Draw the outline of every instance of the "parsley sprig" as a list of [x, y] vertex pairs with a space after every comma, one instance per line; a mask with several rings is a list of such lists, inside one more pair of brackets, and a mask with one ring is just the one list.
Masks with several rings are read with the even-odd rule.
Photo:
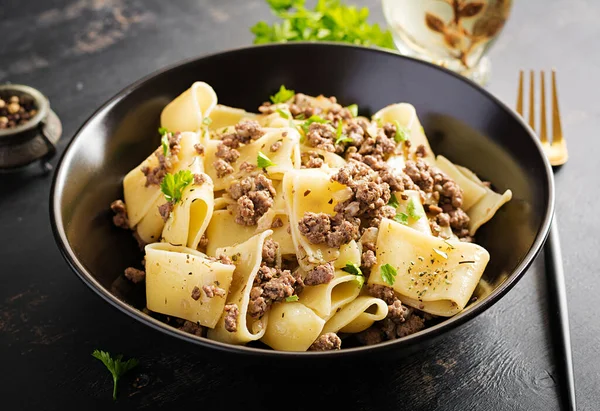
[[386, 284], [392, 285], [394, 284], [397, 274], [397, 270], [392, 266], [390, 264], [386, 263], [380, 267], [380, 271], [381, 277]]
[[287, 302], [294, 302], [299, 301], [299, 299], [298, 295], [292, 295], [285, 298], [286, 303]]
[[356, 280], [358, 284], [358, 288], [360, 289], [364, 286], [365, 278], [359, 266], [356, 264], [350, 261], [348, 261], [343, 269], [341, 270], [347, 272], [356, 276]]
[[295, 90], [289, 90], [283, 85], [281, 85], [279, 91], [274, 95], [270, 96], [270, 101], [274, 104], [284, 103], [291, 99], [295, 94]]
[[113, 400], [116, 400], [117, 392], [117, 388], [118, 382], [121, 376], [138, 365], [138, 359], [132, 358], [126, 361], [122, 361], [123, 355], [118, 355], [113, 359], [109, 353], [102, 351], [98, 350], [94, 350], [92, 356], [100, 360], [106, 367], [112, 375], [113, 379]]
[[420, 219], [423, 215], [422, 210], [418, 209], [413, 198], [411, 198], [408, 203], [407, 206], [406, 210], [409, 217], [416, 221]]
[[165, 196], [166, 200], [175, 204], [180, 201], [184, 190], [187, 186], [193, 182], [194, 178], [192, 172], [189, 170], [181, 170], [174, 174], [167, 173], [164, 177], [160, 187], [161, 190]]
[[409, 139], [410, 132], [407, 128], [403, 126], [396, 120], [395, 119], [394, 124], [396, 128], [396, 132], [394, 138], [395, 142], [398, 143], [406, 141]]
[[163, 155], [166, 157], [170, 155], [170, 145], [168, 135], [170, 133], [166, 128], [162, 127], [161, 126], [158, 130], [162, 137], [161, 138], [161, 146], [163, 151]]
[[254, 44], [277, 42], [298, 41], [328, 41], [343, 42], [366, 46], [376, 46], [393, 49], [395, 48], [390, 30], [381, 30], [378, 24], [369, 24], [367, 20], [369, 15], [369, 9], [365, 7], [361, 8], [346, 5], [340, 0], [319, 0], [313, 10], [305, 8], [305, 0], [266, 0], [272, 11], [282, 21], [269, 25], [264, 20], [251, 27], [251, 32], [255, 35]]
[[257, 157], [257, 164], [258, 168], [266, 169], [267, 167], [277, 165], [272, 161], [270, 160], [268, 156], [266, 156], [263, 152], [259, 151]]
[[351, 142], [354, 140], [353, 139], [343, 134], [343, 125], [342, 121], [338, 121], [338, 126], [336, 130], [336, 138], [335, 145], [337, 145], [341, 143]]

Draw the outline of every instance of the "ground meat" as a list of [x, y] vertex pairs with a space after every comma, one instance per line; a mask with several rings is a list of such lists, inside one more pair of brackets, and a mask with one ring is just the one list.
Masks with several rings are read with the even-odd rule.
[[235, 125], [235, 130], [240, 141], [245, 144], [253, 140], [255, 140], [263, 136], [265, 132], [257, 121], [251, 120], [242, 121]]
[[434, 205], [428, 205], [426, 204], [424, 209], [433, 215], [437, 215], [443, 212], [443, 209], [438, 206]]
[[223, 254], [222, 254], [215, 260], [218, 261], [220, 263], [227, 265], [235, 265], [231, 258]]
[[221, 178], [225, 176], [234, 172], [234, 170], [232, 166], [228, 163], [222, 159], [219, 159], [213, 162], [213, 166], [216, 171], [217, 177]]
[[385, 135], [389, 138], [395, 138], [395, 137], [397, 130], [397, 129], [394, 123], [388, 123], [390, 122], [386, 123], [385, 123], [382, 128]]
[[206, 249], [207, 245], [208, 247], [209, 240], [205, 233], [203, 234], [200, 239], [199, 242], [199, 248], [202, 249]]
[[315, 267], [309, 271], [303, 281], [305, 285], [312, 286], [329, 283], [334, 277], [334, 268], [332, 263], [327, 263]]
[[295, 283], [295, 279], [288, 270], [283, 270], [279, 276], [272, 279], [263, 285], [263, 294], [265, 298], [269, 298], [275, 302], [280, 301], [294, 294], [294, 290], [293, 286]]
[[[450, 217], [448, 213], [442, 213], [444, 212], [437, 214], [436, 219], [437, 224], [442, 227], [446, 227], [450, 225]], [[431, 211], [431, 206], [430, 209]]]
[[307, 240], [313, 244], [319, 244], [327, 242], [327, 236], [331, 231], [331, 227], [330, 216], [324, 213], [320, 213], [306, 212], [298, 224], [300, 233], [304, 235], [307, 239]]
[[412, 188], [414, 185], [410, 179], [405, 174], [390, 167], [388, 163], [384, 161], [380, 157], [372, 155], [365, 155], [361, 160], [380, 175], [381, 180], [389, 185], [391, 191], [396, 192], [400, 192]]
[[306, 135], [306, 143], [310, 146], [321, 149], [331, 152], [335, 152], [336, 130], [329, 124], [322, 124], [317, 122], [310, 124], [308, 131]]
[[417, 157], [424, 157], [427, 155], [427, 151], [425, 146], [422, 144], [418, 146], [417, 147], [415, 153]]
[[175, 133], [168, 133], [167, 135], [169, 143], [169, 153], [165, 157], [162, 147], [156, 150], [154, 154], [159, 159], [159, 165], [151, 170], [149, 167], [143, 167], [141, 170], [146, 177], [146, 186], [153, 185], [159, 185], [166, 174], [172, 169], [173, 165], [179, 161], [177, 155], [180, 150], [179, 144], [181, 137], [180, 131]]
[[341, 340], [336, 333], [330, 333], [324, 334], [317, 338], [313, 344], [309, 347], [308, 351], [320, 351], [339, 350], [341, 347]]
[[[454, 230], [461, 231], [467, 228], [470, 221], [469, 216], [461, 209], [459, 208], [448, 212], [450, 225]], [[463, 237], [466, 235], [461, 233]], [[468, 229], [466, 234], [468, 236]]]
[[[212, 298], [216, 296], [224, 297], [226, 294], [225, 290], [221, 288], [214, 285], [203, 285], [202, 289], [208, 298]], [[199, 294], [199, 289], [198, 291], [198, 296]]]
[[195, 286], [192, 291], [191, 296], [191, 298], [197, 301], [200, 297], [201, 296], [201, 292], [199, 287]]
[[343, 131], [346, 136], [352, 140], [350, 144], [354, 146], [359, 146], [363, 143], [364, 139], [365, 132], [366, 126], [361, 123], [366, 121], [359, 119], [350, 119], [346, 124]]
[[[339, 248], [341, 245], [346, 244], [353, 240], [357, 239], [359, 235], [359, 225], [350, 221], [346, 220], [342, 220], [338, 223], [333, 224], [333, 230], [329, 233], [328, 233], [326, 242], [329, 247], [335, 248]], [[335, 218], [332, 220], [335, 222], [341, 220]]]
[[271, 208], [274, 202], [273, 199], [276, 193], [271, 180], [262, 174], [255, 176], [249, 176], [233, 184], [229, 187], [228, 192], [232, 199], [237, 200], [237, 206], [235, 220], [238, 224], [251, 226], [256, 224], [258, 220]]
[[318, 153], [314, 151], [308, 151], [301, 154], [301, 160], [302, 168], [319, 168], [323, 166], [324, 162], [324, 158]]
[[163, 220], [166, 222], [170, 215], [173, 209], [173, 203], [171, 202], [167, 202], [158, 207], [158, 209], [159, 213]]
[[336, 128], [340, 121], [353, 119], [352, 114], [349, 109], [343, 107], [339, 104], [335, 103], [328, 108], [327, 112], [324, 117], [324, 118], [332, 123]]
[[241, 163], [239, 167], [239, 170], [243, 172], [250, 173], [256, 170], [257, 166], [246, 161], [245, 161]]
[[432, 192], [434, 184], [434, 179], [432, 175], [431, 169], [427, 163], [420, 159], [415, 162], [410, 160], [405, 163], [404, 171], [418, 187], [422, 190], [427, 193]]
[[392, 287], [376, 284], [369, 284], [367, 288], [369, 294], [384, 301], [389, 305], [393, 304], [397, 299], [397, 298]]
[[413, 334], [425, 328], [424, 319], [419, 316], [413, 314], [407, 318], [403, 323], [397, 325], [396, 330], [396, 336], [399, 338]]
[[226, 304], [224, 310], [225, 314], [224, 321], [224, 328], [229, 332], [237, 332], [237, 326], [239, 311], [238, 307], [234, 304]]
[[195, 150], [198, 155], [204, 155], [205, 151], [205, 147], [201, 144], [197, 143], [199, 144], [195, 144], [194, 147]]
[[276, 269], [263, 264], [259, 268], [257, 272], [256, 282], [260, 284], [260, 283], [264, 283], [267, 282], [273, 278], [277, 273]]
[[262, 258], [265, 263], [269, 265], [273, 265], [275, 263], [279, 246], [278, 243], [270, 239], [269, 239], [264, 242], [262, 252]]
[[228, 192], [232, 199], [236, 200], [245, 195], [253, 191], [267, 191], [272, 198], [276, 195], [276, 191], [273, 186], [272, 181], [263, 174], [260, 174], [256, 176], [248, 176], [233, 184], [228, 188]]
[[388, 305], [388, 312], [387, 317], [393, 322], [397, 324], [403, 323], [405, 320], [405, 316], [409, 310], [404, 306], [402, 305], [400, 300], [395, 300], [392, 304]]
[[366, 268], [371, 268], [376, 265], [377, 261], [374, 251], [370, 250], [367, 250], [362, 253], [362, 266]]
[[117, 200], [112, 202], [110, 206], [111, 210], [116, 214], [113, 217], [113, 224], [118, 227], [125, 229], [130, 229], [128, 217], [125, 203], [121, 200]]
[[384, 132], [380, 129], [375, 137], [369, 135], [365, 138], [358, 151], [359, 154], [363, 155], [367, 155], [369, 154], [381, 157], [383, 159], [387, 158], [391, 154], [395, 151], [396, 147], [396, 143], [393, 138], [387, 137]]
[[380, 343], [384, 340], [384, 334], [381, 329], [378, 325], [375, 325], [356, 335], [359, 342], [364, 345], [372, 345]]
[[275, 228], [279, 228], [283, 226], [284, 225], [283, 221], [280, 217], [276, 217], [273, 221], [271, 225], [272, 230], [273, 229]]
[[305, 118], [309, 118], [313, 115], [317, 115], [322, 113], [322, 108], [313, 106], [311, 97], [301, 93], [297, 93], [291, 101], [289, 105], [289, 110], [293, 117], [303, 116]]
[[216, 157], [220, 158], [229, 163], [233, 163], [234, 162], [239, 158], [240, 154], [238, 150], [229, 147], [222, 143], [221, 143], [217, 146], [217, 150], [215, 154]]
[[282, 141], [277, 141], [270, 146], [270, 150], [271, 152], [275, 152], [279, 150], [280, 149], [282, 145]]
[[142, 270], [137, 269], [132, 267], [129, 267], [125, 269], [124, 274], [127, 279], [136, 284], [139, 283], [145, 279], [145, 272]]
[[208, 181], [209, 176], [204, 173], [200, 173], [198, 174], [194, 174], [194, 185], [198, 185], [199, 186], [203, 184], [207, 181]]
[[204, 328], [196, 323], [186, 320], [178, 329], [191, 334], [198, 336], [202, 336], [204, 331]]

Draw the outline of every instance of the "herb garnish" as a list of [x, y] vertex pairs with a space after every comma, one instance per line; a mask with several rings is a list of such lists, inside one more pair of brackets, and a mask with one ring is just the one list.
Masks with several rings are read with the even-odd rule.
[[339, 0], [319, 0], [313, 10], [307, 9], [304, 0], [266, 0], [275, 15], [283, 21], [275, 23], [271, 26], [263, 20], [249, 29], [255, 35], [254, 44], [275, 42], [298, 41], [332, 41], [343, 42], [366, 46], [373, 45], [386, 48], [395, 49], [390, 30], [382, 30], [377, 23], [372, 25], [367, 22], [370, 10], [366, 7], [359, 9], [354, 6], [348, 6]]
[[270, 96], [270, 101], [274, 104], [284, 103], [291, 99], [295, 94], [295, 90], [289, 90], [283, 85], [281, 85], [279, 91], [274, 95]]
[[276, 108], [276, 112], [279, 113], [280, 116], [285, 119], [289, 119], [290, 118], [288, 114], [284, 111], [283, 110], [278, 108], [277, 110]]
[[189, 170], [180, 170], [174, 175], [168, 172], [164, 177], [161, 183], [160, 188], [165, 196], [166, 200], [175, 204], [181, 199], [183, 191], [187, 186], [193, 182], [194, 178], [192, 172]]
[[166, 157], [170, 155], [170, 145], [168, 135], [168, 133], [164, 133], [161, 138], [161, 146], [163, 151], [163, 155]]
[[395, 208], [396, 208], [399, 206], [399, 202], [395, 194], [393, 193], [392, 193], [388, 202], [387, 205], [391, 206]]
[[310, 125], [313, 123], [317, 123], [324, 124], [328, 122], [328, 121], [321, 117], [317, 115], [313, 115], [307, 119], [301, 126], [301, 127], [305, 134], [307, 134], [309, 130]]
[[116, 400], [117, 392], [117, 385], [120, 377], [130, 370], [138, 365], [138, 360], [133, 358], [126, 361], [122, 361], [123, 355], [118, 355], [115, 359], [111, 358], [110, 354], [104, 351], [94, 350], [92, 356], [100, 360], [106, 367], [112, 375], [113, 379], [113, 400]]
[[396, 132], [394, 138], [396, 143], [407, 141], [410, 133], [408, 129], [400, 124], [397, 120], [396, 121], [395, 119], [394, 124], [396, 128]]
[[162, 135], [169, 133], [171, 132], [166, 128], [164, 127], [159, 127], [158, 130], [159, 134]]
[[358, 116], [358, 108], [357, 104], [352, 104], [346, 107], [346, 109], [348, 109], [354, 118]]
[[408, 225], [408, 221], [409, 217], [407, 214], [400, 212], [402, 213], [398, 213], [394, 216], [394, 220], [404, 225]]
[[212, 118], [208, 117], [206, 117], [202, 120], [202, 124], [206, 126], [210, 126], [211, 123], [212, 125]]
[[339, 121], [338, 126], [336, 132], [336, 138], [335, 145], [342, 143], [348, 142], [352, 142], [354, 140], [350, 138], [343, 134], [343, 125], [342, 121]]
[[285, 298], [285, 301], [288, 302], [295, 302], [299, 300], [299, 297], [296, 295], [291, 295], [293, 296], [289, 296]]
[[411, 198], [408, 203], [407, 206], [407, 213], [409, 217], [415, 220], [419, 220], [422, 216], [422, 214], [420, 210], [416, 208], [416, 206], [413, 198]]
[[363, 274], [359, 266], [356, 264], [352, 262], [348, 261], [345, 266], [342, 270], [342, 271], [355, 275], [362, 276]]
[[381, 276], [384, 282], [390, 285], [394, 284], [397, 273], [397, 271], [394, 267], [387, 263], [380, 267], [380, 270]]
[[263, 152], [259, 151], [257, 157], [257, 165], [259, 168], [266, 169], [267, 167], [277, 165], [268, 158]]

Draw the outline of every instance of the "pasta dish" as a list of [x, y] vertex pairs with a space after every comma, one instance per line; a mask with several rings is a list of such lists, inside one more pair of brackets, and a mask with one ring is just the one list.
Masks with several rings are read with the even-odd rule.
[[296, 351], [341, 349], [342, 340], [353, 338], [363, 344], [373, 344], [419, 332], [431, 322], [457, 314], [467, 306], [491, 256], [473, 240], [476, 233], [512, 196], [510, 189], [500, 195], [468, 169], [432, 152], [414, 107], [406, 102], [387, 106], [369, 118], [358, 115], [358, 105], [341, 106], [335, 97], [311, 97], [282, 87], [254, 113], [218, 104], [216, 93], [207, 83], [197, 82], [162, 109], [159, 147], [123, 179], [123, 199], [111, 203], [114, 225], [131, 230], [146, 255], [140, 267], [128, 267], [123, 274], [130, 280], [145, 286], [147, 311], [181, 330], [222, 342], [239, 345], [259, 341], [276, 350]]

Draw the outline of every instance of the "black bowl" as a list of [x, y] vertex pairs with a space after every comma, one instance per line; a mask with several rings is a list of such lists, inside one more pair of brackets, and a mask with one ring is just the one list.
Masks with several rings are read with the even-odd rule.
[[[548, 232], [553, 209], [553, 182], [551, 169], [534, 134], [517, 114], [477, 85], [445, 69], [390, 52], [347, 45], [293, 43], [246, 48], [224, 52], [184, 62], [158, 72], [126, 88], [100, 108], [79, 130], [64, 153], [54, 179], [51, 195], [51, 219], [56, 240], [65, 258], [83, 282], [111, 304], [137, 320], [163, 332], [207, 348], [227, 353], [258, 357], [284, 358], [363, 357], [371, 353], [404, 354], [423, 347], [438, 337], [475, 317], [498, 301], [522, 276], [540, 250]], [[132, 286], [121, 276], [125, 267], [139, 265], [142, 255], [130, 233], [113, 227], [108, 204], [122, 196], [122, 177], [159, 145], [157, 129], [162, 108], [197, 80], [205, 81], [215, 89], [221, 103], [253, 111], [281, 85], [312, 95], [322, 94], [336, 96], [342, 104], [358, 103], [362, 114], [370, 114], [391, 103], [406, 101], [415, 106], [435, 152], [471, 169], [485, 179], [492, 181], [498, 192], [510, 188], [514, 199], [478, 232], [477, 241], [490, 251], [491, 259], [483, 278], [492, 285], [493, 290], [461, 313], [419, 333], [375, 346], [351, 348], [335, 352], [287, 353], [253, 347], [233, 346], [190, 335], [163, 323], [141, 311], [145, 303], [143, 286]]]

